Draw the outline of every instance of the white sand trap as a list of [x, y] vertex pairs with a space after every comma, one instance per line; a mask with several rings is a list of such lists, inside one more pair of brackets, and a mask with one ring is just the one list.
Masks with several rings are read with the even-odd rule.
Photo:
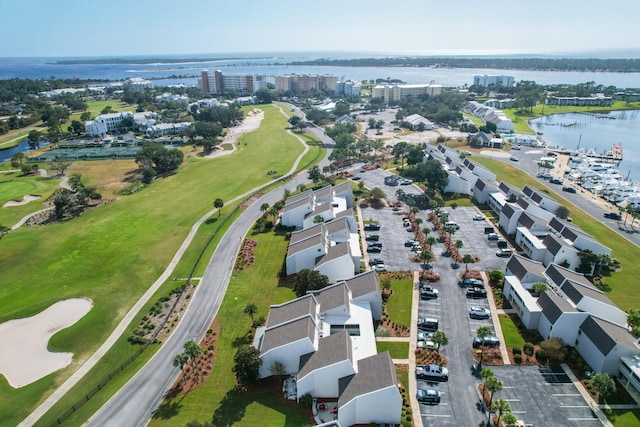
[[6, 202], [3, 206], [4, 207], [19, 206], [24, 205], [32, 201], [37, 200], [41, 198], [41, 196], [35, 195], [25, 195], [21, 201], [11, 200]]
[[58, 302], [38, 314], [28, 318], [10, 320], [0, 325], [0, 342], [3, 348], [0, 352], [0, 374], [4, 375], [10, 385], [15, 388], [19, 388], [34, 382], [47, 375], [71, 364], [73, 353], [50, 352], [47, 347], [49, 340], [54, 334], [73, 325], [91, 310], [92, 304], [91, 300], [82, 298], [75, 298]]
[[233, 153], [235, 151], [237, 139], [244, 134], [258, 130], [264, 117], [264, 111], [259, 109], [254, 109], [245, 117], [241, 123], [229, 129], [220, 145], [231, 144], [232, 148], [231, 150], [218, 150], [206, 156], [206, 158], [213, 158]]

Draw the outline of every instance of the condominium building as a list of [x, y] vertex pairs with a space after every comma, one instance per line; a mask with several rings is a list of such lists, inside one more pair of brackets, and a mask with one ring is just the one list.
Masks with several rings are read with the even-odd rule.
[[473, 85], [481, 86], [485, 87], [496, 86], [510, 87], [514, 86], [515, 80], [513, 76], [499, 75], [475, 75]]
[[133, 77], [135, 78], [130, 78], [125, 81], [122, 86], [126, 91], [131, 92], [144, 92], [145, 90], [153, 88], [153, 84], [151, 81], [143, 79], [138, 77]]
[[220, 94], [226, 91], [234, 91], [244, 93], [254, 93], [260, 89], [266, 88], [267, 83], [265, 75], [251, 74], [223, 74], [219, 69], [212, 73], [207, 70], [203, 70], [198, 80], [198, 87], [204, 91], [211, 94]]
[[340, 95], [351, 96], [359, 96], [361, 91], [361, 86], [358, 82], [354, 82], [350, 80], [345, 81], [338, 81], [335, 86], [335, 90], [336, 94]]
[[372, 98], [382, 98], [385, 103], [399, 102], [408, 96], [414, 96], [416, 97], [426, 95], [433, 95], [431, 96], [439, 95], [442, 91], [442, 86], [434, 84], [395, 84], [391, 85], [378, 85], [372, 88]]
[[276, 92], [279, 93], [290, 92], [296, 94], [318, 90], [328, 92], [334, 92], [338, 80], [338, 76], [334, 75], [293, 74], [288, 75], [283, 75], [275, 76], [275, 82]]

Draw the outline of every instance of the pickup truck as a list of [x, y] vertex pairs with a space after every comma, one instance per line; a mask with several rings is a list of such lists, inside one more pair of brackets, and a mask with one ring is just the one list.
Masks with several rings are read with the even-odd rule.
[[436, 364], [432, 364], [428, 365], [416, 365], [416, 377], [419, 379], [427, 379], [441, 381], [448, 381], [448, 369], [440, 366]]

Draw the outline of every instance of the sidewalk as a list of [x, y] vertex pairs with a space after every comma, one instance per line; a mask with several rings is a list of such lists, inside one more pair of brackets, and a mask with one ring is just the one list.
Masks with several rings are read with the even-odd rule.
[[417, 327], [419, 304], [419, 291], [418, 287], [419, 279], [419, 272], [414, 270], [414, 283], [412, 295], [410, 338], [409, 345], [409, 382], [408, 389], [409, 399], [413, 415], [412, 419], [414, 427], [423, 427], [420, 406], [416, 398], [417, 382], [415, 371], [416, 365], [415, 354], [417, 339]]
[[607, 418], [603, 412], [600, 407], [593, 399], [590, 394], [579, 381], [575, 376], [569, 367], [569, 366], [563, 363], [561, 367], [577, 389], [583, 398], [587, 403], [596, 417], [600, 420], [604, 427], [613, 427], [613, 425]]
[[410, 337], [376, 337], [376, 341], [387, 342], [410, 342]]
[[[488, 278], [485, 272], [481, 272], [482, 277], [485, 284], [485, 290], [487, 290], [487, 298], [490, 306], [491, 316], [496, 336], [499, 338], [502, 345], [499, 346], [504, 365], [510, 365], [510, 361], [504, 339], [503, 333], [501, 329], [501, 325], [499, 321], [498, 310], [496, 306], [493, 294], [491, 288], [486, 284], [489, 283]], [[505, 312], [501, 310], [503, 313]]]

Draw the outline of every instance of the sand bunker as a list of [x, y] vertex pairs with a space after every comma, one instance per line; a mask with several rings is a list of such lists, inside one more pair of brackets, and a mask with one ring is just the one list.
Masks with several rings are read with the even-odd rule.
[[24, 205], [30, 202], [41, 198], [41, 196], [35, 195], [25, 195], [21, 201], [11, 200], [6, 202], [3, 206], [4, 207], [19, 206]]
[[232, 148], [231, 150], [218, 150], [206, 156], [208, 158], [212, 158], [230, 154], [235, 151], [237, 139], [241, 136], [246, 133], [252, 132], [260, 128], [260, 124], [264, 117], [264, 111], [259, 109], [254, 109], [243, 119], [242, 123], [231, 128], [228, 131], [220, 145], [221, 147], [225, 144], [230, 144]]
[[42, 312], [28, 318], [11, 320], [0, 324], [0, 339], [3, 349], [0, 353], [0, 374], [4, 375], [10, 385], [15, 388], [22, 387], [38, 380], [47, 375], [71, 364], [73, 353], [64, 353], [52, 352], [48, 350], [48, 343], [51, 336], [63, 329], [70, 327], [90, 311], [92, 304], [91, 300], [82, 298], [76, 298], [57, 302]]

